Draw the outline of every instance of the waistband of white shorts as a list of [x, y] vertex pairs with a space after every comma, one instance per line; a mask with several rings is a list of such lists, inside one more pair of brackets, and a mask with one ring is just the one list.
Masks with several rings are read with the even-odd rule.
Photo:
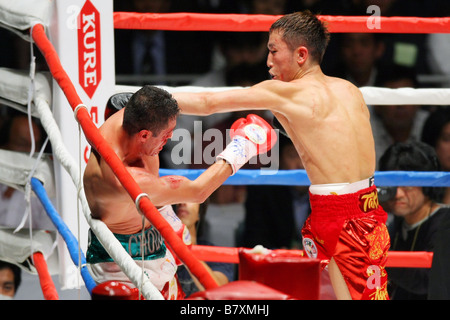
[[312, 194], [321, 195], [332, 195], [330, 194], [338, 195], [354, 193], [360, 190], [368, 188], [374, 185], [374, 176], [369, 178], [352, 183], [342, 183], [324, 184], [310, 185], [309, 190]]

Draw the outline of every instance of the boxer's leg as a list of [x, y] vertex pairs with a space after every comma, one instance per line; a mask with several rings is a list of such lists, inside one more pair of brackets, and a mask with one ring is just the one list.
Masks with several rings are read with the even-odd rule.
[[346, 283], [334, 259], [333, 257], [328, 265], [328, 269], [331, 282], [337, 299], [340, 300], [352, 300], [351, 295], [348, 288]]

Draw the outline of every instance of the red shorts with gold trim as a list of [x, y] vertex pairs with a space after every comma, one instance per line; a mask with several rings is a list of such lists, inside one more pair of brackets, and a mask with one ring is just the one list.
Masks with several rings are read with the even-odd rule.
[[338, 195], [318, 195], [310, 193], [311, 213], [302, 230], [304, 251], [311, 257], [326, 260], [334, 258], [345, 280], [353, 299], [361, 300], [372, 299], [388, 299], [387, 288], [387, 275], [385, 267], [390, 241], [389, 235], [385, 223], [388, 216], [378, 202], [377, 188], [373, 186], [353, 193]]

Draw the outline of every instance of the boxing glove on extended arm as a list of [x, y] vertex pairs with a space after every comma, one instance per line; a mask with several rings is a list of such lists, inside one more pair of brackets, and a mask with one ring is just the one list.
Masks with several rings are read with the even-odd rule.
[[123, 92], [112, 95], [108, 100], [106, 106], [104, 116], [106, 121], [106, 119], [107, 119], [113, 114], [125, 107], [129, 100], [133, 94], [132, 92]]
[[218, 155], [216, 159], [222, 159], [231, 165], [233, 175], [246, 163], [253, 157], [259, 154], [262, 154], [268, 151], [273, 147], [277, 140], [277, 136], [275, 130], [262, 118], [254, 114], [250, 114], [245, 118], [241, 118], [234, 122], [230, 130], [231, 141], [227, 146], [223, 152]]

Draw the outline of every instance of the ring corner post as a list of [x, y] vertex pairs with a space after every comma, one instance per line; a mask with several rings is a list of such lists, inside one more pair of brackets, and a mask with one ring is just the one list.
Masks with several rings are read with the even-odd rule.
[[[89, 110], [93, 122], [98, 128], [104, 121], [104, 112], [107, 100], [115, 91], [114, 35], [113, 12], [113, 0], [74, 0], [69, 2], [64, 0], [55, 0], [53, 4], [51, 22], [48, 29], [48, 35], [59, 57], [61, 64], [74, 86], [79, 97]], [[83, 133], [78, 134], [79, 130], [77, 122], [74, 118], [74, 113], [66, 96], [55, 80], [53, 80], [52, 109], [55, 120], [59, 127], [65, 146], [82, 173], [89, 157], [90, 147]], [[88, 225], [86, 219], [80, 218], [80, 227], [78, 227], [77, 215], [82, 214], [81, 207], [77, 205], [78, 186], [75, 186], [69, 174], [60, 163], [55, 161], [55, 181], [58, 191], [55, 204], [63, 219], [70, 229], [75, 233], [80, 229], [80, 242], [81, 250], [85, 250], [87, 246], [87, 237]], [[72, 261], [63, 240], [58, 236], [59, 271], [61, 287], [69, 289], [78, 287], [78, 270]]]

